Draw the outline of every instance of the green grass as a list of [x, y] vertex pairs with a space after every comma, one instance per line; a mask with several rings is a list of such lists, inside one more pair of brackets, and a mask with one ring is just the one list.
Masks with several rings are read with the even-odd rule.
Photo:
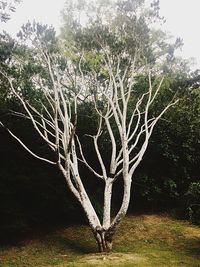
[[56, 267], [75, 266], [115, 266], [160, 267], [164, 266], [175, 267], [200, 267], [200, 228], [184, 221], [179, 221], [163, 215], [144, 215], [142, 216], [128, 216], [122, 223], [118, 233], [115, 237], [114, 242], [114, 249], [112, 253], [103, 255], [96, 253], [96, 245], [90, 230], [87, 226], [72, 226], [57, 230], [45, 235], [22, 241], [16, 246], [0, 247], [0, 267], [27, 267], [32, 266], [43, 267], [58, 266]]

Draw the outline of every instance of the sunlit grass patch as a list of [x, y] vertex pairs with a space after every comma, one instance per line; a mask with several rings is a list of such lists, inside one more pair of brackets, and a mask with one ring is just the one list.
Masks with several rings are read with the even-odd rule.
[[125, 263], [126, 265], [127, 266], [134, 266], [134, 264], [143, 264], [144, 267], [146, 263], [147, 265], [147, 259], [144, 257], [138, 254], [133, 254], [129, 253], [125, 254], [121, 253], [111, 253], [109, 254], [102, 254], [104, 255], [98, 254], [93, 254], [84, 256], [78, 259], [76, 263], [77, 265], [88, 266], [124, 266]]

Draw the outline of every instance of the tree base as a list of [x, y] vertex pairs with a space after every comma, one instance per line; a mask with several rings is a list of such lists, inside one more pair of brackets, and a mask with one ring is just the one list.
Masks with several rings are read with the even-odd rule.
[[98, 245], [98, 249], [99, 253], [108, 253], [112, 251], [112, 235], [108, 232], [103, 229], [96, 229], [95, 233], [94, 234], [96, 240]]

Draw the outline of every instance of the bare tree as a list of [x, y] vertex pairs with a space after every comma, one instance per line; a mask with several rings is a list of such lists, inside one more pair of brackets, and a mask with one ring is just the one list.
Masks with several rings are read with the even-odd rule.
[[[158, 79], [152, 83], [151, 71], [147, 66], [142, 70], [148, 72], [148, 90], [140, 95], [136, 97], [135, 86], [138, 70], [136, 66], [137, 55], [129, 60], [129, 64], [125, 67], [121, 67], [122, 58], [120, 56], [113, 58], [106, 49], [102, 47], [101, 66], [106, 74], [106, 79], [99, 79], [98, 74], [95, 70], [89, 72], [85, 72], [83, 67], [84, 57], [84, 52], [80, 57], [78, 66], [74, 66], [71, 60], [66, 59], [67, 65], [65, 71], [61, 70], [58, 63], [53, 56], [46, 52], [40, 50], [40, 57], [43, 65], [47, 68], [51, 84], [50, 88], [45, 84], [43, 79], [37, 75], [33, 79], [37, 90], [41, 91], [43, 98], [38, 109], [24, 98], [20, 88], [16, 86], [14, 80], [1, 71], [1, 74], [6, 77], [10, 85], [11, 92], [22, 104], [26, 114], [16, 113], [16, 115], [23, 116], [31, 121], [35, 129], [43, 140], [47, 143], [51, 150], [55, 153], [56, 161], [51, 160], [37, 155], [24, 144], [14, 133], [7, 129], [10, 134], [30, 153], [35, 157], [54, 165], [58, 166], [64, 177], [69, 188], [81, 205], [87, 217], [98, 246], [100, 252], [111, 251], [113, 236], [116, 231], [119, 224], [127, 212], [130, 200], [132, 178], [135, 171], [142, 159], [147, 148], [150, 137], [156, 124], [165, 112], [178, 101], [173, 101], [158, 113], [150, 117], [150, 109], [162, 86], [163, 80], [158, 74]], [[78, 121], [78, 105], [82, 100], [89, 101], [94, 101], [95, 107], [99, 122], [97, 131], [94, 136], [89, 136], [93, 141], [94, 147], [101, 171], [99, 172], [88, 162], [84, 154], [79, 138], [76, 133], [76, 129]], [[94, 175], [104, 183], [104, 194], [103, 217], [102, 221], [99, 219], [83, 184], [79, 166], [84, 163]], [[121, 176], [123, 180], [123, 194], [121, 206], [114, 218], [111, 218], [111, 208], [112, 190], [114, 182]], [[101, 135], [103, 131], [107, 132], [110, 140], [111, 148], [110, 166], [105, 166], [104, 160], [99, 145]], [[88, 93], [91, 86], [93, 87], [95, 93], [92, 95]], [[120, 144], [117, 144], [116, 136], [119, 136]], [[99, 103], [102, 104], [100, 109]]]

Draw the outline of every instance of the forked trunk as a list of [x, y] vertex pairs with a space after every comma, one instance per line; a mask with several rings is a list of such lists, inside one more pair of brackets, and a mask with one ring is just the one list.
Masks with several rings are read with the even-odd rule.
[[107, 253], [112, 251], [112, 240], [113, 234], [109, 233], [109, 232], [104, 230], [104, 229], [99, 228], [98, 230], [98, 228], [93, 232], [94, 234], [94, 236], [97, 242], [98, 247], [98, 251], [101, 253]]
[[104, 211], [103, 226], [97, 227], [93, 229], [93, 233], [98, 245], [98, 248], [99, 252], [103, 253], [112, 251], [112, 243], [113, 237], [118, 228], [120, 223], [126, 214], [127, 212], [130, 200], [131, 178], [132, 177], [128, 176], [124, 180], [124, 194], [122, 204], [118, 213], [110, 225], [110, 216], [112, 189], [112, 184], [113, 183], [108, 180], [105, 188]]

